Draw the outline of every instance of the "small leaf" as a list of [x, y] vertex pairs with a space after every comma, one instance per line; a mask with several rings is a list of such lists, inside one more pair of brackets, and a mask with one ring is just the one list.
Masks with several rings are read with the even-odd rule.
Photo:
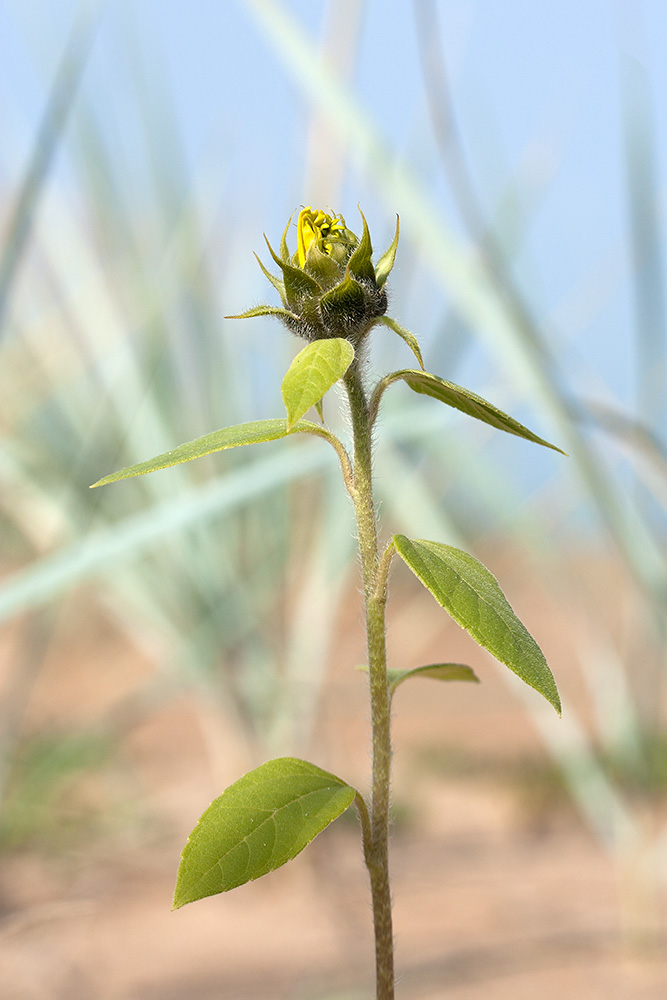
[[364, 279], [375, 282], [375, 270], [372, 264], [372, 247], [370, 235], [366, 220], [360, 208], [359, 210], [363, 224], [363, 231], [359, 243], [349, 259], [348, 266], [349, 273], [355, 277], [362, 280]]
[[452, 663], [438, 663], [405, 670], [387, 670], [389, 686], [392, 692], [402, 683], [406, 680], [415, 677], [422, 677], [444, 681], [461, 681], [479, 683], [479, 679], [470, 667], [462, 664]]
[[384, 315], [376, 321], [379, 324], [385, 325], [402, 338], [412, 351], [421, 367], [424, 371], [424, 366], [423, 359], [419, 344], [416, 337], [390, 317]]
[[271, 872], [295, 857], [327, 826], [347, 809], [355, 799], [356, 790], [337, 777], [306, 761], [287, 757], [269, 761], [242, 777], [223, 792], [202, 815], [184, 847], [179, 868], [173, 904], [174, 909], [194, 901], [229, 890]]
[[145, 474], [190, 461], [205, 455], [235, 447], [281, 439], [292, 433], [308, 432], [323, 436], [322, 429], [315, 424], [305, 420], [288, 429], [286, 420], [281, 418], [249, 422], [222, 429], [203, 436], [144, 462], [122, 469], [99, 480], [91, 488], [105, 485], [121, 480]]
[[354, 357], [354, 349], [348, 341], [340, 338], [313, 341], [297, 354], [284, 377], [282, 385], [282, 395], [287, 411], [289, 428], [325, 395], [328, 389], [345, 374]]
[[[479, 683], [479, 679], [471, 668], [463, 664], [451, 663], [438, 663], [405, 670], [387, 669], [387, 681], [389, 689], [392, 695], [397, 687], [406, 680], [412, 677], [422, 677], [445, 681], [463, 681]], [[361, 665], [357, 669], [367, 674], [369, 673], [368, 665]]]
[[397, 215], [396, 224], [396, 232], [393, 241], [387, 250], [380, 258], [375, 268], [375, 277], [378, 288], [382, 288], [386, 281], [394, 265], [399, 239], [399, 218]]
[[408, 566], [450, 616], [472, 636], [478, 644], [484, 647], [528, 684], [544, 696], [560, 714], [561, 706], [555, 682], [541, 649], [516, 616], [491, 572], [472, 556], [454, 547], [426, 540], [412, 540], [402, 535], [394, 535], [394, 543], [398, 553]]
[[413, 391], [433, 397], [462, 412], [496, 428], [565, 454], [561, 449], [541, 438], [513, 418], [470, 390], [449, 382], [433, 374], [417, 370], [403, 370], [390, 373], [383, 381], [385, 389], [391, 383], [400, 379], [404, 380]]

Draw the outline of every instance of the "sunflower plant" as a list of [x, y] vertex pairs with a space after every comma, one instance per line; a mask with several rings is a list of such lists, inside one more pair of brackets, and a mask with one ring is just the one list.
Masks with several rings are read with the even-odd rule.
[[[514, 613], [493, 574], [469, 553], [438, 541], [409, 538], [401, 534], [381, 538], [373, 490], [373, 430], [385, 392], [397, 381], [500, 430], [548, 448], [557, 448], [478, 395], [425, 370], [422, 354], [416, 337], [387, 315], [386, 283], [395, 261], [399, 238], [398, 218], [394, 240], [374, 265], [370, 233], [362, 212], [360, 238], [348, 228], [343, 217], [307, 207], [297, 215], [297, 250], [291, 254], [287, 241], [291, 218], [276, 253], [267, 240], [268, 251], [278, 271], [274, 275], [257, 257], [260, 267], [280, 296], [281, 306], [261, 305], [229, 319], [272, 315], [306, 343], [291, 364], [281, 384], [286, 416], [226, 427], [101, 479], [95, 487], [151, 472], [226, 449], [303, 434], [318, 436], [334, 447], [356, 518], [365, 610], [372, 745], [372, 773], [369, 791], [360, 791], [343, 779], [306, 760], [284, 757], [268, 761], [240, 778], [211, 803], [197, 822], [183, 850], [174, 895], [174, 908], [236, 887], [269, 873], [295, 857], [327, 826], [353, 804], [358, 813], [364, 857], [370, 880], [375, 936], [377, 1000], [394, 999], [394, 959], [388, 850], [391, 747], [391, 703], [398, 687], [415, 676], [444, 681], [478, 681], [470, 666], [445, 661], [408, 670], [387, 669], [385, 617], [390, 571], [395, 557], [401, 559], [442, 607], [477, 642], [545, 698], [561, 714], [557, 687], [541, 649]], [[371, 384], [365, 362], [370, 332], [377, 326], [387, 327], [403, 339], [419, 366], [390, 372]], [[325, 425], [321, 400], [336, 382], [342, 382], [352, 430], [351, 449]], [[320, 420], [305, 419], [314, 406]]]

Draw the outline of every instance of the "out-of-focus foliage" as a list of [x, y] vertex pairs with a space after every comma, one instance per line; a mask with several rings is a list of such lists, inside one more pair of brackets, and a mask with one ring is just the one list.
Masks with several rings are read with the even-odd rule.
[[[621, 59], [621, 102], [610, 105], [625, 143], [625, 163], [606, 158], [626, 184], [632, 251], [626, 272], [596, 244], [587, 259], [574, 251], [597, 228], [579, 188], [573, 191], [562, 243], [549, 203], [568, 175], [571, 146], [523, 133], [542, 157], [516, 152], [508, 166], [491, 127], [490, 95], [505, 82], [475, 75], [477, 91], [462, 108], [466, 86], [448, 85], [446, 55], [465, 60], [467, 47], [439, 40], [439, 7], [416, 2], [415, 35], [396, 35], [376, 65], [424, 70], [380, 81], [368, 79], [370, 55], [381, 42], [360, 16], [364, 4], [329, 5], [319, 42], [319, 6], [251, 0], [226, 6], [225, 22], [193, 16], [187, 31], [218, 32], [231, 65], [245, 52], [248, 66], [270, 65], [271, 83], [247, 71], [243, 86], [218, 88], [207, 98], [223, 111], [222, 138], [203, 153], [182, 123], [192, 80], [162, 73], [141, 24], [90, 15], [67, 41], [57, 70], [29, 26], [12, 27], [33, 66], [41, 122], [4, 167], [0, 272], [0, 449], [1, 617], [19, 636], [3, 692], [2, 785], [31, 799], [39, 768], [27, 767], [31, 694], [59, 624], [77, 618], [77, 602], [64, 600], [76, 583], [152, 662], [156, 700], [187, 689], [235, 735], [250, 763], [271, 752], [301, 752], [311, 736], [332, 643], [337, 604], [354, 572], [351, 516], [337, 478], [336, 458], [322, 441], [289, 440], [275, 451], [230, 452], [92, 494], [87, 487], [110, 469], [139, 462], [217, 427], [281, 415], [280, 382], [298, 346], [268, 317], [241, 325], [221, 319], [263, 294], [250, 251], [302, 201], [352, 210], [358, 200], [388, 244], [399, 213], [404, 236], [391, 279], [392, 315], [419, 334], [429, 369], [472, 386], [554, 439], [571, 457], [534, 454], [515, 476], [522, 441], [504, 440], [477, 422], [459, 445], [457, 415], [435, 411], [397, 387], [382, 407], [386, 446], [377, 454], [383, 521], [391, 529], [474, 548], [480, 532], [517, 547], [558, 603], [564, 633], [572, 616], [587, 619], [588, 646], [579, 649], [580, 685], [591, 705], [585, 719], [565, 689], [562, 723], [527, 705], [580, 809], [603, 842], [617, 853], [641, 849], [632, 775], [645, 790], [657, 786], [663, 755], [648, 753], [664, 723], [665, 545], [665, 341], [658, 147], [651, 59]], [[611, 614], [567, 558], [601, 546], [614, 553], [634, 601], [621, 639]], [[380, 371], [406, 364], [410, 347], [376, 329], [373, 362]], [[407, 103], [385, 106], [398, 79], [410, 77], [413, 120], [405, 120]], [[486, 128], [484, 158], [471, 125], [475, 103]], [[469, 35], [470, 63], [495, 14]], [[155, 701], [142, 690], [128, 698], [148, 713]], [[596, 194], [611, 198], [606, 176], [596, 177]], [[533, 281], [532, 258], [551, 263]], [[635, 395], [617, 375], [635, 371]], [[392, 18], [375, 27], [385, 43]], [[99, 765], [84, 752], [75, 768]], [[599, 333], [614, 313], [614, 336]], [[522, 111], [521, 94], [505, 114]]]

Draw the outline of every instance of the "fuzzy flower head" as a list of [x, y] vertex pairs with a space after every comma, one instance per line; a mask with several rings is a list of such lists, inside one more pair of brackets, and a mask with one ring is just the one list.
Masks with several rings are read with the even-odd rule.
[[291, 217], [280, 242], [280, 255], [276, 254], [267, 239], [268, 250], [280, 271], [278, 276], [271, 274], [257, 257], [263, 273], [280, 294], [282, 307], [259, 306], [231, 319], [263, 315], [274, 315], [281, 319], [290, 331], [309, 341], [333, 338], [344, 338], [357, 346], [386, 312], [387, 306], [385, 283], [394, 263], [398, 242], [398, 220], [394, 240], [375, 266], [372, 262], [372, 245], [365, 218], [360, 211], [363, 228], [361, 238], [349, 230], [342, 215], [335, 215], [305, 207], [299, 213], [297, 224], [297, 251], [292, 255], [287, 244], [287, 235], [291, 222]]

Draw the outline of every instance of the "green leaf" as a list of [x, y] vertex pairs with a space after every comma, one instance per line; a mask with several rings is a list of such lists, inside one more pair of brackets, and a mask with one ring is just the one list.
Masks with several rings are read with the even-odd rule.
[[349, 259], [348, 266], [349, 273], [361, 280], [365, 279], [374, 282], [376, 281], [375, 270], [372, 264], [372, 247], [370, 235], [366, 220], [360, 208], [359, 210], [363, 224], [363, 231], [359, 243]]
[[393, 382], [401, 379], [406, 382], [413, 391], [433, 397], [462, 412], [501, 430], [565, 454], [561, 449], [541, 438], [517, 421], [481, 397], [467, 389], [445, 380], [433, 374], [417, 370], [402, 370], [391, 373], [381, 381], [382, 391]]
[[454, 547], [426, 540], [412, 540], [402, 535], [394, 535], [394, 544], [399, 555], [439, 603], [475, 640], [549, 701], [560, 715], [561, 705], [555, 682], [541, 649], [516, 616], [491, 572], [472, 556]]
[[377, 324], [385, 325], [402, 338], [412, 351], [418, 361], [423, 371], [424, 367], [423, 359], [419, 344], [416, 337], [390, 317], [385, 315], [377, 319]]
[[144, 462], [122, 469], [99, 480], [91, 488], [105, 485], [121, 480], [145, 474], [190, 461], [208, 454], [239, 446], [266, 442], [283, 438], [292, 433], [307, 432], [323, 436], [322, 428], [308, 421], [301, 421], [289, 429], [284, 418], [249, 422], [222, 429], [203, 436]]
[[402, 683], [406, 680], [415, 677], [424, 677], [444, 681], [461, 681], [479, 683], [479, 679], [470, 667], [462, 664], [452, 663], [438, 663], [405, 670], [387, 670], [389, 687], [392, 692]]
[[354, 349], [347, 340], [340, 338], [313, 341], [297, 354], [284, 377], [282, 385], [282, 395], [287, 411], [289, 428], [323, 397], [330, 387], [344, 375], [354, 358]]
[[287, 757], [269, 761], [242, 777], [223, 792], [202, 815], [184, 847], [179, 868], [173, 904], [174, 909], [202, 898], [229, 890], [273, 871], [295, 857], [327, 826], [347, 809], [355, 799], [356, 790], [337, 777], [306, 761]]
[[380, 258], [375, 268], [375, 278], [378, 288], [382, 288], [386, 281], [394, 265], [399, 239], [399, 218], [397, 215], [396, 224], [396, 230], [394, 238], [388, 249]]
[[[463, 664], [451, 663], [438, 663], [405, 670], [387, 669], [387, 679], [389, 690], [392, 695], [397, 687], [406, 680], [413, 677], [422, 677], [445, 681], [463, 681], [479, 683], [479, 679], [471, 668]], [[364, 665], [357, 668], [365, 673], [369, 672], [368, 666]]]

